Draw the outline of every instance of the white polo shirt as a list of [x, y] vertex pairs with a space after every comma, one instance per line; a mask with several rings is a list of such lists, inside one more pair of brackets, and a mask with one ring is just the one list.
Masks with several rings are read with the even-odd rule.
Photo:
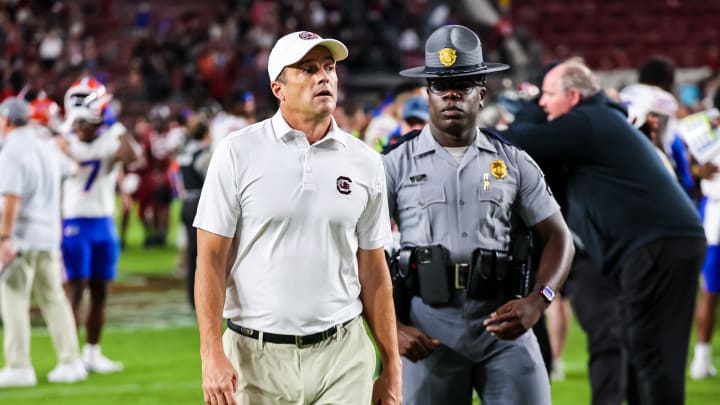
[[20, 196], [19, 212], [12, 235], [15, 248], [20, 251], [33, 250], [56, 250], [60, 248], [61, 237], [60, 200], [62, 177], [72, 175], [76, 169], [75, 164], [57, 148], [54, 141], [41, 138], [33, 126], [26, 125], [15, 129], [8, 134], [0, 154], [0, 198], [6, 194]]
[[271, 118], [234, 132], [221, 142], [212, 156], [193, 226], [226, 237], [238, 236], [238, 247], [228, 282], [223, 316], [240, 325], [265, 332], [298, 335], [315, 333], [359, 315], [362, 311], [356, 249], [376, 249], [392, 242], [385, 188], [385, 175], [380, 156], [364, 143], [338, 128], [333, 119], [328, 135], [311, 146], [304, 133], [291, 129], [279, 111]]

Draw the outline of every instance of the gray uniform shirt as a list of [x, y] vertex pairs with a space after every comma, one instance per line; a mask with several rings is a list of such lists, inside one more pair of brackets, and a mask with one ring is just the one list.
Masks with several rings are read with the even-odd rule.
[[[390, 213], [398, 225], [403, 246], [424, 246], [440, 244], [447, 248], [454, 262], [469, 262], [475, 248], [509, 250], [512, 215], [519, 215], [525, 224], [530, 227], [558, 212], [560, 208], [546, 185], [543, 174], [535, 162], [523, 151], [479, 130], [475, 139], [459, 164], [431, 135], [430, 129], [427, 125], [418, 136], [402, 144], [384, 156]], [[435, 308], [424, 305], [417, 296], [411, 306], [411, 318], [426, 312], [449, 312], [461, 317], [481, 318], [496, 308], [500, 303], [481, 303], [468, 300], [463, 316], [462, 309], [454, 306]]]

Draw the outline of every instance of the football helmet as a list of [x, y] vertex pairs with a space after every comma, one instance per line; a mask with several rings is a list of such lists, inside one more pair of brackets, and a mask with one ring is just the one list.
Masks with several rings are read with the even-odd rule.
[[60, 108], [58, 104], [47, 96], [45, 92], [41, 91], [35, 99], [30, 102], [30, 117], [32, 120], [52, 129], [56, 129], [60, 123]]
[[100, 82], [94, 78], [90, 77], [83, 77], [72, 85], [65, 94], [64, 101], [65, 112], [67, 121], [71, 123], [75, 120], [82, 119], [92, 123], [99, 124], [103, 122], [104, 113], [112, 98], [111, 94], [107, 92], [106, 87]]

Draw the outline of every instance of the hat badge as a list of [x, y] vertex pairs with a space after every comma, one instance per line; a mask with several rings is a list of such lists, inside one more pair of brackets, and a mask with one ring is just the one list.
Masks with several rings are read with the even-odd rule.
[[449, 67], [455, 64], [457, 57], [457, 51], [452, 48], [443, 48], [438, 52], [440, 61], [445, 67]]
[[490, 166], [490, 170], [494, 177], [498, 179], [503, 179], [507, 174], [507, 167], [504, 161], [500, 160], [495, 160], [493, 161], [492, 161]]

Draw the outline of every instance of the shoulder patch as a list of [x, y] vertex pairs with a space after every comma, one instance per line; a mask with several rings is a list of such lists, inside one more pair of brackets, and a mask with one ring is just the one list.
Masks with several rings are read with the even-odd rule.
[[500, 134], [497, 130], [490, 128], [480, 128], [481, 131], [490, 137], [497, 139], [499, 141], [504, 144], [517, 147], [518, 146], [514, 144], [500, 135]]
[[387, 154], [398, 147], [402, 144], [412, 139], [418, 137], [422, 130], [413, 130], [399, 137], [389, 138], [388, 140], [388, 144], [383, 147], [382, 154]]

